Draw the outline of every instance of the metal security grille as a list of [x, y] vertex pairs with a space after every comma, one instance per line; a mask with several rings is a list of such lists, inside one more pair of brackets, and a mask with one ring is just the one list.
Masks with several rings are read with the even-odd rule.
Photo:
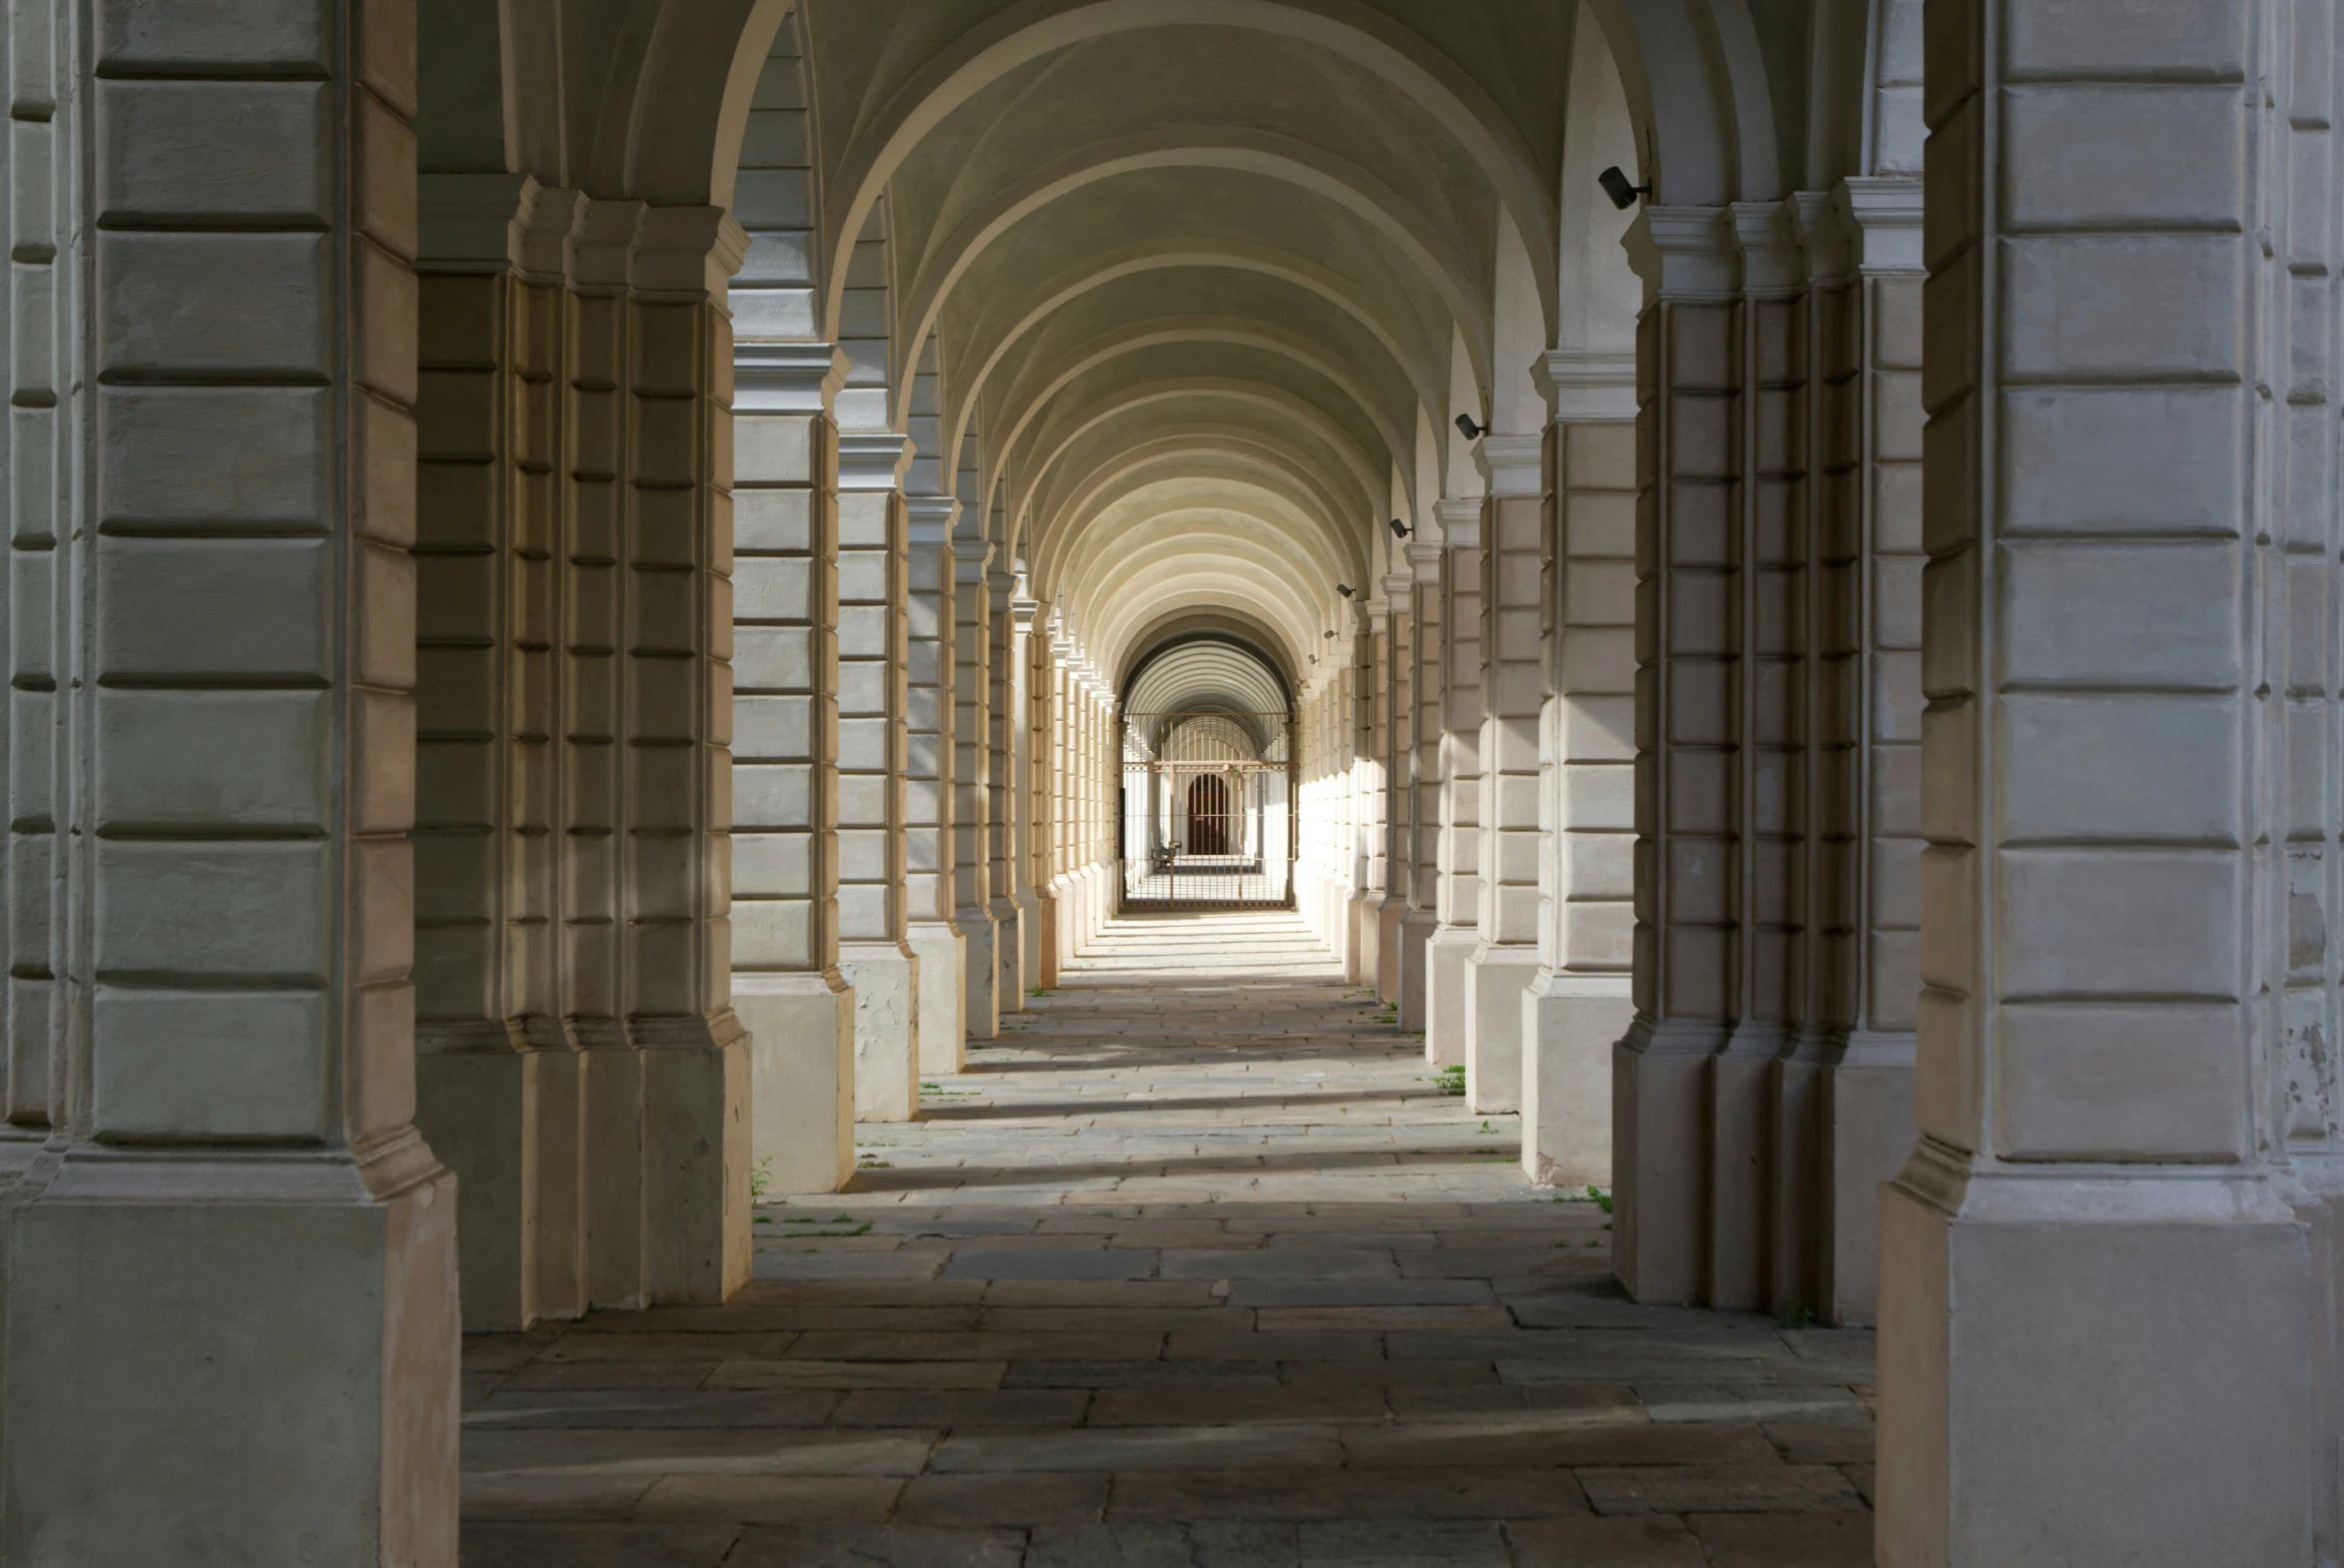
[[1140, 908], [1259, 906], [1283, 907], [1290, 902], [1294, 799], [1289, 717], [1286, 713], [1139, 712], [1125, 715], [1123, 826], [1126, 907]]

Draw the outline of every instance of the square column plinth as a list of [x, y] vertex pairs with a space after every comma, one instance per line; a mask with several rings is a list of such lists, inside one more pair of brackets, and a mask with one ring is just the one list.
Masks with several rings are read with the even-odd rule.
[[367, 1171], [349, 1162], [82, 1161], [36, 1173], [1, 1213], [8, 1331], [0, 1389], [13, 1435], [0, 1457], [8, 1504], [0, 1526], [0, 1560], [27, 1565], [208, 1562], [353, 1568], [380, 1563], [452, 1568], [456, 1561], [457, 1320], [454, 1179], [415, 1144]]

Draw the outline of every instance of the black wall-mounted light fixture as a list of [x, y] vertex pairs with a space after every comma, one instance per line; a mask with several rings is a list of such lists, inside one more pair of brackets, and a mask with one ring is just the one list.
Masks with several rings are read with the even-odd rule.
[[1625, 210], [1634, 205], [1639, 196], [1649, 195], [1652, 189], [1651, 184], [1633, 185], [1624, 172], [1616, 165], [1605, 169], [1598, 176], [1598, 183], [1617, 209]]
[[1403, 539], [1409, 536], [1414, 531], [1401, 519], [1395, 518], [1390, 520], [1390, 526], [1395, 536]]
[[1347, 599], [1354, 597], [1355, 591], [1353, 587], [1347, 584], [1338, 583], [1335, 590], [1342, 596]]
[[1486, 427], [1479, 424], [1470, 413], [1459, 413], [1454, 421], [1456, 426], [1468, 440], [1476, 440], [1486, 432]]
[[1334, 639], [1337, 635], [1337, 631], [1330, 629], [1323, 632], [1323, 638], [1328, 639]]

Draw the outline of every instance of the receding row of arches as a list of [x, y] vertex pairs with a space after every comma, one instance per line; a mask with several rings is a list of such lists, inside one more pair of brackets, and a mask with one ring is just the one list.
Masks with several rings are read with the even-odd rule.
[[[457, 1330], [726, 1299], [749, 1278], [752, 1194], [851, 1181], [856, 1124], [900, 1121], [1127, 902], [1207, 873], [1294, 908], [1487, 1114], [1520, 1114], [1525, 1180], [1612, 1189], [1614, 1272], [1632, 1296], [1882, 1325], [1882, 1561], [2307, 1561], [2334, 1534], [2338, 954], [2333, 334], [2337, 246], [2314, 192], [2333, 158], [2326, 0], [2246, 0], [2148, 19], [2135, 0], [1977, 0], [1923, 21], [1918, 0], [367, 0], [177, 8], [21, 0], [10, 12], [9, 968], [0, 1199], [0, 1561], [255, 1560], [452, 1562]], [[132, 1308], [162, 1276], [188, 1320], [166, 1334]]]

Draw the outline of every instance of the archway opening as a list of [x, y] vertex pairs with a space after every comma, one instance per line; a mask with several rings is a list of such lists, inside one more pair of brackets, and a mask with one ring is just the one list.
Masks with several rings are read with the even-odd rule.
[[1175, 637], [1148, 653], [1130, 681], [1122, 710], [1121, 908], [1132, 913], [1214, 908], [1287, 908], [1293, 903], [1296, 790], [1292, 702], [1283, 676], [1263, 654], [1232, 635], [1207, 632]]

